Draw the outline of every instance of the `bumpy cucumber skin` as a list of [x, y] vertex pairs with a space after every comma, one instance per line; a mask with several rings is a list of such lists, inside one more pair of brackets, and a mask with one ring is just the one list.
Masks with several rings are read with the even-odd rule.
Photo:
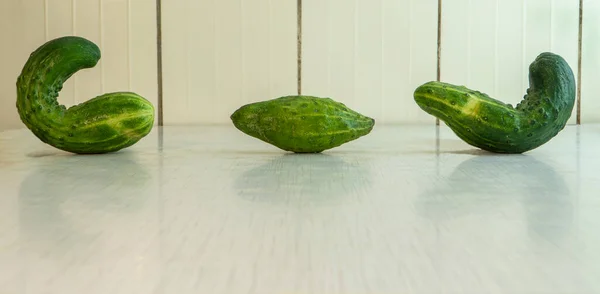
[[414, 93], [414, 99], [421, 109], [444, 122], [457, 136], [472, 146], [492, 152], [514, 154], [522, 153], [535, 149], [551, 140], [564, 128], [571, 115], [575, 102], [576, 92], [574, 75], [568, 63], [559, 55], [548, 52], [543, 52], [529, 66], [529, 79], [530, 87], [521, 102], [515, 107], [490, 97], [483, 93], [469, 89], [465, 87], [441, 82], [428, 82], [417, 88]]
[[296, 153], [319, 153], [357, 139], [370, 133], [374, 126], [375, 120], [350, 109], [343, 104], [335, 101], [330, 98], [323, 98], [311, 96], [295, 95], [297, 96], [286, 96], [270, 100], [248, 104], [243, 106], [234, 112], [230, 117], [235, 127], [246, 134], [273, 145], [283, 150]]
[[80, 70], [95, 67], [101, 57], [100, 50], [94, 43], [80, 37], [68, 36], [52, 40], [42, 45], [30, 55], [17, 80], [17, 97], [16, 106], [21, 120], [33, 134], [43, 142], [61, 150], [78, 154], [98, 154], [118, 151], [136, 143], [150, 132], [154, 123], [154, 106], [146, 99], [134, 93], [128, 92], [118, 92], [104, 94], [68, 109], [58, 103], [57, 99], [64, 82]]

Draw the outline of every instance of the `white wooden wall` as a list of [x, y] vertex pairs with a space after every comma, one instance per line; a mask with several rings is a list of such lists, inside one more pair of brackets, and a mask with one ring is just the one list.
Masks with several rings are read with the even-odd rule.
[[0, 129], [23, 127], [16, 110], [16, 79], [31, 52], [48, 40], [65, 35], [76, 35], [84, 37], [96, 43], [102, 51], [102, 58], [95, 68], [81, 71], [66, 82], [59, 98], [60, 102], [68, 106], [83, 102], [103, 93], [118, 91], [135, 91], [157, 105], [157, 87], [156, 5], [154, 0], [0, 0], [0, 35], [3, 45], [0, 53]]
[[[566, 58], [577, 76], [578, 70], [579, 4], [577, 0], [442, 0], [441, 35], [441, 59], [438, 67], [438, 0], [303, 0], [300, 9], [295, 0], [162, 0], [163, 117], [165, 125], [229, 123], [229, 115], [242, 104], [298, 93], [331, 97], [383, 123], [434, 123], [434, 119], [420, 110], [413, 101], [412, 92], [419, 84], [435, 79], [439, 70], [442, 80], [475, 88], [514, 105], [522, 98], [528, 83], [527, 70], [529, 64], [541, 51], [553, 51]], [[0, 56], [0, 128], [21, 127], [14, 105], [14, 82], [29, 53], [47, 39], [67, 34], [81, 35], [95, 41], [102, 48], [103, 58], [97, 68], [81, 72], [68, 81], [59, 99], [68, 106], [108, 91], [131, 90], [142, 94], [158, 105], [156, 26], [156, 0], [2, 0], [0, 4], [0, 38], [7, 40]], [[600, 72], [600, 1], [583, 0], [581, 123], [600, 122], [600, 100], [595, 97], [600, 90], [597, 78]], [[301, 19], [302, 52], [298, 52], [298, 15]], [[576, 124], [577, 108], [569, 122]], [[298, 69], [298, 55], [302, 63]]]
[[581, 123], [596, 123], [600, 122], [600, 1], [596, 0], [584, 0], [583, 19], [583, 41], [582, 56], [581, 107], [581, 115], [582, 113]]
[[329, 96], [364, 114], [375, 118], [378, 123], [432, 123], [435, 119], [420, 110], [413, 100], [412, 93], [417, 86], [427, 81], [436, 79], [437, 65], [437, 0], [305, 0], [302, 9], [303, 20], [302, 93], [319, 96]]
[[[576, 76], [578, 67], [579, 2], [570, 0], [443, 0], [441, 79], [453, 83], [464, 84], [472, 88], [478, 89], [506, 102], [514, 105], [522, 100], [528, 86], [528, 66], [542, 51], [551, 51], [559, 54], [567, 60]], [[576, 108], [569, 123], [576, 123]]]
[[198, 0], [163, 0], [163, 14], [164, 102], [164, 124], [229, 123], [231, 113], [240, 106], [249, 102], [267, 99], [273, 97], [296, 93], [297, 51], [296, 1], [284, 0], [220, 0], [216, 1]]

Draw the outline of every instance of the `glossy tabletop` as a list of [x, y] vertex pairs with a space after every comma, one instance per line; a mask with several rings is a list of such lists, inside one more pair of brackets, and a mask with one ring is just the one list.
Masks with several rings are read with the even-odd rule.
[[0, 132], [0, 294], [85, 294], [292, 293], [379, 293], [600, 293], [600, 125], [568, 126], [559, 136], [542, 147], [522, 155], [494, 155], [466, 145], [443, 126], [377, 126], [370, 135], [322, 154], [292, 155], [243, 134], [229, 126], [181, 127], [157, 128], [135, 146], [113, 154], [82, 156], [72, 155], [43, 144], [26, 129]]

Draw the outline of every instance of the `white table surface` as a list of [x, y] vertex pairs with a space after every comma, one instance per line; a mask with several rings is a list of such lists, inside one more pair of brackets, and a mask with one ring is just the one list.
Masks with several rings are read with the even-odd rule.
[[370, 135], [319, 155], [292, 155], [243, 134], [231, 127], [159, 127], [135, 146], [114, 154], [86, 156], [70, 155], [42, 143], [26, 130], [0, 132], [0, 294], [82, 294], [295, 293], [404, 293], [600, 293], [600, 125], [568, 126], [559, 136], [542, 147], [522, 155], [496, 155], [480, 151], [462, 142], [445, 127], [377, 126]]

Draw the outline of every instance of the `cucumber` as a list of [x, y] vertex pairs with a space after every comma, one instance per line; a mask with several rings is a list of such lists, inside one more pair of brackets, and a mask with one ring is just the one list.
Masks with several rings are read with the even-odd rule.
[[236, 110], [230, 117], [235, 127], [243, 133], [273, 145], [285, 151], [297, 153], [319, 153], [357, 139], [370, 133], [374, 126], [375, 120], [350, 109], [343, 104], [330, 98], [322, 98], [313, 96], [296, 95], [292, 96], [285, 96], [270, 100], [252, 103], [243, 106]]
[[92, 42], [84, 38], [73, 36], [67, 36], [50, 40], [41, 46], [30, 55], [16, 82], [17, 94], [16, 106], [21, 120], [32, 133], [43, 142], [61, 150], [78, 154], [98, 154], [112, 152], [131, 146], [147, 135], [153, 129], [155, 112], [152, 103], [134, 92], [118, 92], [104, 94], [67, 109], [64, 105], [60, 105], [57, 99], [65, 81], [78, 71], [96, 66], [101, 57], [100, 49]]
[[571, 115], [575, 103], [576, 89], [574, 74], [568, 63], [559, 55], [549, 52], [543, 52], [529, 65], [529, 82], [530, 86], [522, 101], [514, 107], [491, 97], [484, 93], [472, 90], [466, 87], [442, 82], [431, 81], [421, 85], [414, 92], [414, 100], [422, 110], [444, 122], [458, 137], [470, 145], [490, 152], [514, 154], [522, 153], [535, 149], [551, 140], [564, 128]]

